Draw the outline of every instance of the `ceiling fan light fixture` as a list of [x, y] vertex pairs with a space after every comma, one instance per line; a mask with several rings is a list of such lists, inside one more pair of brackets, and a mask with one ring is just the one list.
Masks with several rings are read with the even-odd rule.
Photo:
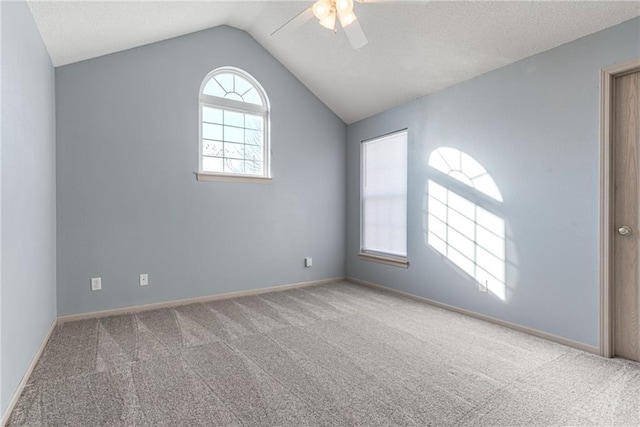
[[314, 3], [313, 8], [313, 12], [317, 19], [321, 21], [326, 18], [330, 17], [332, 13], [333, 6], [331, 0], [319, 0]]
[[[318, 23], [322, 26], [330, 30], [335, 34], [337, 33], [337, 25], [336, 20], [339, 19], [345, 35], [353, 49], [359, 49], [368, 44], [368, 41], [358, 20], [353, 10], [354, 4], [354, 0], [316, 0], [311, 7], [308, 7], [274, 31], [272, 35], [288, 25], [293, 28], [294, 24], [299, 25], [314, 16], [318, 19]], [[360, 3], [364, 0], [356, 0]]]
[[353, 0], [336, 0], [336, 7], [339, 14], [346, 14], [353, 11]]
[[357, 20], [356, 14], [352, 11], [349, 12], [345, 14], [341, 13], [339, 15], [340, 22], [343, 28], [348, 26]]

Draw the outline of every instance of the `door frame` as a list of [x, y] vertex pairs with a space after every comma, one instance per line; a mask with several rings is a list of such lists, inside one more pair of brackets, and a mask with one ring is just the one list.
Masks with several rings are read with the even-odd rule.
[[614, 317], [615, 313], [614, 300], [613, 251], [614, 223], [613, 198], [614, 194], [613, 139], [614, 134], [613, 111], [614, 102], [613, 95], [613, 89], [614, 79], [619, 76], [640, 70], [640, 57], [601, 69], [600, 88], [601, 92], [600, 103], [600, 249], [600, 330], [599, 345], [600, 355], [604, 357], [613, 357], [615, 352], [614, 339]]

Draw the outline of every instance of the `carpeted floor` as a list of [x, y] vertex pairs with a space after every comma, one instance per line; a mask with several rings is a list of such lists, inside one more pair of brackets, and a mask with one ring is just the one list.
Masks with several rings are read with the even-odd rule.
[[9, 425], [133, 426], [222, 425], [266, 426], [491, 425], [640, 425], [640, 364], [621, 360], [609, 360], [387, 293], [344, 282], [261, 295], [58, 325], [9, 421]]

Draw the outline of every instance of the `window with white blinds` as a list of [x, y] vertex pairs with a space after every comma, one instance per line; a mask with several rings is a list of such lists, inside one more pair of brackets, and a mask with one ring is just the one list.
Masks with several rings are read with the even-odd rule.
[[407, 252], [407, 130], [398, 132], [362, 142], [361, 149], [361, 252], [366, 255], [390, 256], [394, 258], [406, 258]]

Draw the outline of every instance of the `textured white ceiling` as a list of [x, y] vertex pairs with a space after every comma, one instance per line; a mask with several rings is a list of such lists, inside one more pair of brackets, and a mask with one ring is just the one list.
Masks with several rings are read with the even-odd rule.
[[640, 1], [611, 2], [607, 1], [536, 1], [514, 2], [463, 1], [399, 2], [356, 4], [355, 11], [370, 43], [360, 50], [352, 50], [341, 30], [335, 35], [312, 20], [300, 27], [269, 36], [275, 29], [309, 5], [312, 1], [147, 1], [29, 1], [30, 6], [54, 65], [59, 66], [224, 24], [246, 30], [327, 105], [348, 124], [411, 100], [640, 15]]

